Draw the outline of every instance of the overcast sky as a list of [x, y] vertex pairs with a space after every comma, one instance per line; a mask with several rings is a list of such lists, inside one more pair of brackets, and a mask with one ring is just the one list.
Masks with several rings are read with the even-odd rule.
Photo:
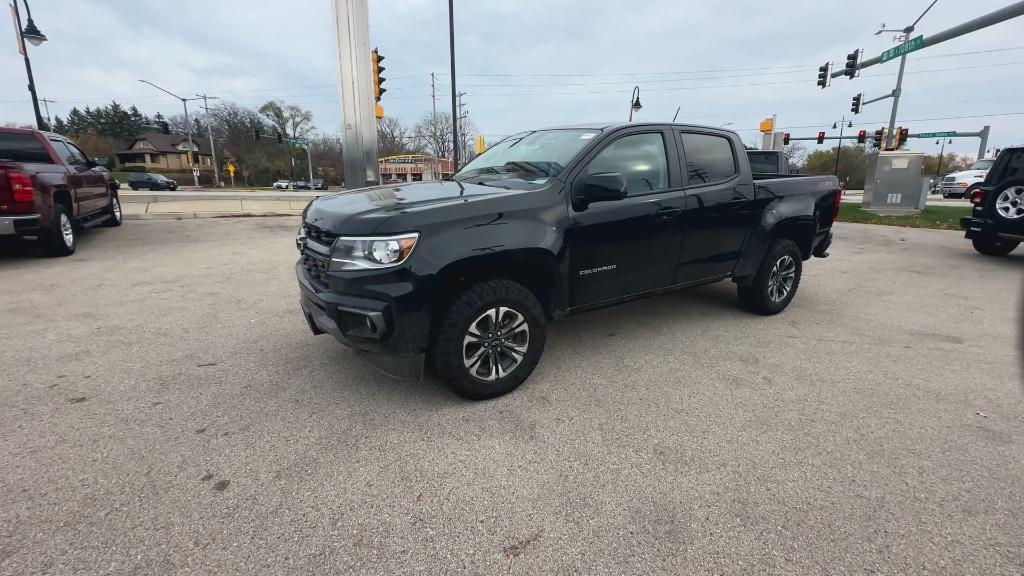
[[[896, 61], [868, 68], [857, 80], [837, 79], [825, 91], [815, 87], [816, 67], [829, 59], [841, 66], [847, 53], [860, 47], [871, 57], [893, 45], [893, 34], [873, 35], [883, 21], [892, 29], [911, 23], [928, 4], [928, 0], [804, 0], [703, 2], [675, 0], [456, 0], [457, 81], [472, 119], [489, 140], [524, 129], [585, 121], [626, 121], [632, 86], [639, 84], [643, 108], [636, 119], [669, 121], [680, 105], [679, 121], [718, 125], [730, 123], [751, 143], [760, 118], [778, 113], [780, 129], [811, 136], [849, 114], [851, 96], [861, 91], [871, 98], [892, 90], [898, 66]], [[330, 0], [29, 0], [36, 24], [50, 39], [40, 47], [29, 47], [39, 96], [58, 102], [49, 106], [51, 114], [65, 116], [72, 106], [100, 105], [113, 99], [151, 113], [179, 113], [181, 103], [137, 81], [142, 77], [183, 96], [203, 92], [254, 107], [273, 97], [311, 109], [321, 131], [339, 132], [339, 108]], [[898, 120], [914, 132], [947, 130], [974, 131], [992, 125], [991, 147], [1024, 143], [1024, 19], [1018, 19], [915, 53], [908, 62]], [[442, 0], [370, 0], [371, 39], [386, 59], [385, 112], [411, 124], [431, 110], [430, 72], [438, 74], [438, 110], [450, 110], [447, 3]], [[0, 122], [32, 122], [32, 111], [12, 26], [6, 23], [0, 48]], [[1009, 4], [1011, 0], [940, 0], [917, 27], [926, 36]], [[853, 122], [870, 132], [888, 122], [890, 100], [869, 105]], [[946, 149], [974, 155], [978, 140], [963, 138]], [[911, 148], [935, 153], [934, 140], [917, 140]]]

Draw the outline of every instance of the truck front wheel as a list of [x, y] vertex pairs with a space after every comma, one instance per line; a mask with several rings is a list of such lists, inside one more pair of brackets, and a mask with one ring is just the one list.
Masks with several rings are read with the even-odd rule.
[[475, 284], [458, 296], [443, 315], [433, 341], [432, 356], [434, 368], [454, 392], [468, 399], [484, 399], [496, 397], [512, 391], [525, 381], [538, 363], [545, 344], [544, 313], [536, 297], [524, 286], [510, 280], [496, 279]]
[[763, 315], [773, 315], [785, 309], [794, 298], [800, 282], [802, 270], [802, 255], [799, 247], [792, 240], [776, 239], [771, 244], [752, 282], [748, 286], [738, 285], [738, 298], [742, 308]]

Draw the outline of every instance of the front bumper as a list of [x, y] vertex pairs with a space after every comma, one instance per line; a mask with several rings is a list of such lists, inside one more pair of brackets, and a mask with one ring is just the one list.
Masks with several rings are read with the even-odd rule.
[[[408, 379], [421, 379], [423, 375], [429, 322], [427, 312], [406, 309], [404, 299], [400, 297], [355, 295], [328, 290], [314, 284], [301, 260], [295, 267], [300, 289], [300, 304], [305, 318], [314, 335], [326, 333], [351, 349], [374, 367], [391, 376]], [[394, 294], [396, 290], [388, 289], [389, 293]]]
[[36, 235], [40, 232], [42, 216], [38, 214], [32, 214], [30, 215], [6, 216], [0, 216], [0, 236], [9, 235]]

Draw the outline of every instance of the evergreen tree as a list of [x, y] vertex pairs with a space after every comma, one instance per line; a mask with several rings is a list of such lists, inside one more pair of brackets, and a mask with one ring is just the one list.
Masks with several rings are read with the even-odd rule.
[[60, 116], [55, 116], [53, 124], [53, 131], [63, 135], [68, 133], [68, 129], [67, 125], [64, 121]]
[[70, 112], [66, 124], [66, 129], [68, 134], [79, 134], [87, 132], [89, 129], [89, 120], [85, 113], [84, 113], [76, 107], [73, 107]]

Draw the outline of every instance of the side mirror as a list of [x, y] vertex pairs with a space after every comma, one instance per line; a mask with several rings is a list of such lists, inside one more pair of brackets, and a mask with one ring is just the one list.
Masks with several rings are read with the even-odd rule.
[[110, 169], [111, 163], [110, 158], [106, 157], [94, 157], [91, 161], [97, 166], [99, 166]]
[[626, 197], [627, 189], [627, 183], [624, 177], [621, 173], [598, 173], [588, 175], [584, 181], [582, 190], [579, 199], [586, 203], [594, 202], [613, 201], [620, 200]]

